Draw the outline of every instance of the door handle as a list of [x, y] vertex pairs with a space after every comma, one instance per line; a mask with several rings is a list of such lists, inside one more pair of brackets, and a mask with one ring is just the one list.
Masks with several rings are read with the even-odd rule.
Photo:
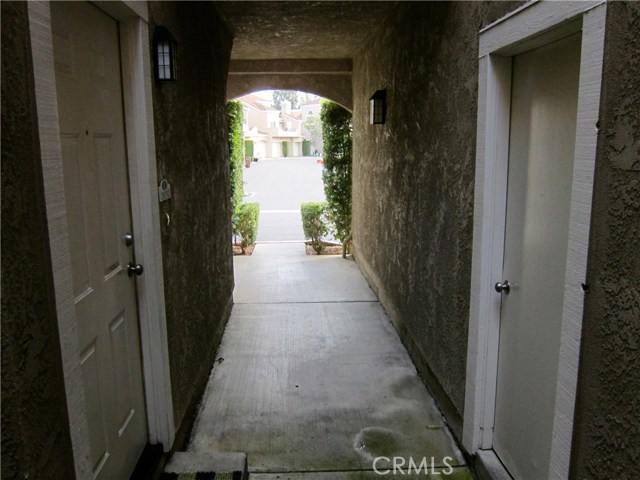
[[510, 292], [510, 285], [508, 280], [504, 280], [504, 282], [503, 283], [497, 282], [494, 287], [496, 291], [496, 292], [501, 293], [503, 292], [507, 294]]
[[139, 276], [143, 274], [143, 266], [140, 264], [134, 265], [130, 262], [127, 267], [127, 272], [129, 277], [131, 277], [134, 275]]

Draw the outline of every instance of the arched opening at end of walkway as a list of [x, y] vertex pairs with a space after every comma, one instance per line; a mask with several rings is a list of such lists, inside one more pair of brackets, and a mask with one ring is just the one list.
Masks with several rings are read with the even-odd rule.
[[271, 90], [288, 90], [306, 92], [326, 98], [336, 103], [352, 113], [353, 107], [352, 84], [352, 59], [321, 59], [237, 60], [231, 60], [227, 82], [227, 96], [229, 100], [260, 91]]
[[[351, 118], [349, 113], [336, 104], [316, 95], [302, 91], [284, 90], [265, 90], [240, 97], [232, 105], [234, 119], [230, 122], [232, 132], [231, 137], [242, 137], [243, 142], [231, 145], [232, 179], [233, 191], [242, 191], [241, 200], [234, 198], [234, 249], [235, 254], [251, 252], [252, 248], [246, 245], [244, 232], [235, 226], [241, 225], [246, 203], [256, 204], [252, 209], [260, 209], [256, 240], [258, 244], [278, 242], [302, 244], [311, 239], [303, 227], [303, 212], [320, 203], [327, 209], [336, 203], [330, 193], [341, 186], [331, 184], [332, 172], [327, 172], [325, 167], [331, 168], [331, 162], [324, 166], [323, 124], [320, 111], [337, 107]], [[322, 235], [321, 241], [328, 244], [321, 253], [338, 254], [343, 252], [338, 238], [345, 236], [336, 234], [334, 217], [328, 211], [319, 220], [326, 229]], [[346, 203], [342, 209], [350, 211], [350, 195], [338, 204]], [[351, 192], [350, 168], [349, 175], [341, 178], [350, 184], [345, 186], [346, 191]], [[327, 205], [327, 188], [331, 202]], [[331, 148], [328, 153], [332, 159]]]

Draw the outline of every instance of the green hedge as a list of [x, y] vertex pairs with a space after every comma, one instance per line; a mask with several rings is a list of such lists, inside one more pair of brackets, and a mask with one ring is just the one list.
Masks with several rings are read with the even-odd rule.
[[303, 140], [302, 144], [303, 156], [311, 156], [311, 142], [308, 140]]
[[244, 159], [243, 130], [242, 126], [243, 116], [243, 109], [240, 101], [228, 101], [227, 108], [229, 139], [229, 144], [231, 196], [231, 202], [232, 222], [235, 222], [237, 211], [243, 199], [243, 169]]
[[327, 202], [309, 202], [301, 204], [301, 210], [303, 229], [305, 237], [310, 241], [316, 253], [320, 254], [324, 247], [324, 242], [323, 238], [329, 233], [329, 227], [326, 220], [326, 216]]
[[241, 247], [243, 254], [247, 247], [255, 244], [257, 237], [259, 213], [259, 203], [244, 203], [239, 207], [238, 217], [236, 225], [237, 234], [241, 236]]
[[352, 204], [351, 200], [352, 178], [352, 115], [346, 110], [333, 102], [323, 102], [321, 110], [321, 117], [323, 136], [323, 149], [324, 167], [323, 172], [324, 190], [328, 205], [328, 217], [334, 225], [334, 235], [344, 244], [351, 231]]
[[282, 153], [283, 157], [288, 157], [289, 155], [289, 142], [282, 142]]
[[246, 140], [245, 143], [245, 155], [250, 157], [253, 158], [254, 156], [254, 142], [251, 140]]

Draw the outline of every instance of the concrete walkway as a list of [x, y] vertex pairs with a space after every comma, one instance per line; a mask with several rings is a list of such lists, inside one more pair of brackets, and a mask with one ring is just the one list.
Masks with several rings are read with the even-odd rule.
[[421, 475], [397, 475], [398, 478], [437, 478], [472, 479], [463, 457], [453, 441], [433, 400], [424, 387], [407, 353], [383, 310], [353, 261], [336, 256], [305, 256], [303, 244], [259, 244], [251, 257], [235, 257], [236, 278], [235, 305], [195, 425], [189, 447], [192, 452], [246, 452], [251, 480], [300, 479], [369, 479], [391, 477], [392, 471], [383, 476], [374, 472], [374, 459], [382, 457], [375, 465], [382, 474], [393, 467], [393, 456], [405, 474], [411, 457], [417, 466], [422, 463]]

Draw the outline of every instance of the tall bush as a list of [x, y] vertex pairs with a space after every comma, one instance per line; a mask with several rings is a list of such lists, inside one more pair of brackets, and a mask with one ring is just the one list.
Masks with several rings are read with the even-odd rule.
[[289, 155], [289, 142], [284, 141], [283, 143], [282, 141], [282, 153], [283, 157], [288, 157]]
[[303, 140], [302, 144], [303, 156], [311, 156], [311, 142], [308, 140]]
[[246, 140], [245, 143], [245, 155], [250, 157], [253, 158], [254, 156], [254, 142], [251, 140]]
[[243, 165], [244, 153], [243, 130], [242, 126], [243, 118], [243, 109], [240, 101], [228, 101], [227, 108], [229, 139], [229, 145], [231, 196], [231, 203], [232, 221], [234, 224], [237, 219], [237, 212], [243, 198]]
[[301, 204], [301, 210], [303, 229], [305, 237], [312, 242], [310, 243], [318, 255], [321, 253], [324, 247], [324, 238], [329, 232], [329, 227], [325, 218], [327, 206], [327, 202], [308, 202]]
[[245, 253], [246, 248], [255, 244], [257, 237], [259, 213], [259, 204], [254, 202], [255, 203], [245, 203], [241, 204], [238, 210], [238, 215], [236, 223], [237, 232], [241, 238], [241, 248], [243, 253]]
[[321, 115], [323, 138], [323, 151], [324, 165], [323, 174], [324, 190], [328, 205], [328, 214], [334, 226], [334, 235], [344, 244], [351, 231], [352, 204], [351, 200], [352, 182], [352, 115], [346, 110], [333, 102], [323, 102], [321, 110]]

